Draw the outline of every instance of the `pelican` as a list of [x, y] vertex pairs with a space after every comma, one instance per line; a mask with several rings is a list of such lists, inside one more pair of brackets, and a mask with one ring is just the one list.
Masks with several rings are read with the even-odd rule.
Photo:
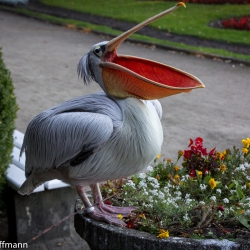
[[[118, 46], [129, 36], [144, 26], [182, 6], [186, 7], [184, 3], [180, 2], [173, 7], [158, 14], [146, 20], [120, 35], [110, 41], [101, 42], [93, 46], [88, 53], [81, 58], [78, 65], [78, 73], [82, 78], [85, 84], [89, 84], [93, 80], [99, 84], [103, 91], [73, 99], [47, 110], [36, 116], [27, 127], [21, 151], [26, 153], [26, 162], [25, 173], [27, 178], [19, 190], [21, 195], [29, 194], [38, 186], [47, 181], [54, 179], [59, 179], [73, 186], [82, 200], [88, 215], [92, 218], [121, 226], [127, 225], [117, 217], [118, 213], [127, 216], [136, 207], [114, 207], [103, 203], [98, 183], [112, 179], [124, 178], [141, 171], [152, 162], [160, 152], [163, 139], [162, 125], [160, 121], [162, 114], [161, 104], [157, 99], [162, 98], [183, 92], [189, 92], [193, 89], [204, 87], [203, 83], [193, 75], [164, 64], [134, 56], [120, 55], [116, 53]], [[90, 202], [85, 191], [86, 186], [91, 186], [95, 207]]]

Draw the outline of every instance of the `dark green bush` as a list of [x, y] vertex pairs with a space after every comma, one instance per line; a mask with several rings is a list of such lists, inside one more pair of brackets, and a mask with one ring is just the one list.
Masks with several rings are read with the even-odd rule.
[[13, 146], [13, 132], [15, 128], [15, 120], [17, 111], [17, 107], [16, 100], [14, 93], [14, 89], [11, 77], [10, 78], [10, 73], [7, 69], [3, 61], [2, 56], [1, 47], [0, 49], [0, 197], [1, 195], [2, 186], [3, 186], [5, 182], [4, 172], [5, 172], [11, 159], [11, 154]]

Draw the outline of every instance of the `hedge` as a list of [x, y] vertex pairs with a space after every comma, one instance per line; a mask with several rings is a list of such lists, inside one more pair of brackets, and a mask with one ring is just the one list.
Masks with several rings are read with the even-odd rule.
[[14, 88], [10, 74], [9, 70], [6, 67], [3, 61], [1, 47], [0, 49], [0, 194], [1, 192], [1, 187], [5, 182], [4, 174], [11, 160], [11, 154], [13, 146], [13, 132], [15, 128], [15, 120], [18, 108], [16, 103], [16, 99], [14, 93]]

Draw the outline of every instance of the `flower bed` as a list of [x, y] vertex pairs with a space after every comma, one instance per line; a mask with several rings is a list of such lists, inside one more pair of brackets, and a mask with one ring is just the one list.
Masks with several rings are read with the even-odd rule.
[[237, 18], [232, 18], [226, 19], [221, 22], [223, 27], [223, 28], [228, 29], [246, 30], [250, 30], [250, 16], [244, 16], [242, 17]]
[[[250, 138], [242, 140], [243, 145], [242, 150], [235, 148], [221, 152], [216, 151], [214, 147], [209, 152], [203, 146], [203, 139], [199, 137], [194, 140], [190, 140], [187, 150], [178, 152], [177, 162], [174, 162], [170, 159], [159, 161], [160, 155], [155, 161], [153, 166], [148, 167], [148, 173], [142, 173], [135, 175], [128, 179], [115, 181], [110, 181], [102, 185], [102, 191], [104, 198], [116, 193], [118, 193], [106, 202], [116, 206], [136, 206], [137, 210], [127, 218], [118, 217], [127, 223], [127, 227], [156, 234], [158, 238], [167, 238], [169, 235], [193, 238], [222, 238], [226, 239], [241, 238], [249, 238], [250, 234], [250, 151]], [[182, 164], [177, 163], [182, 160]]]
[[[250, 4], [250, 0], [187, 0], [183, 2], [187, 3], [191, 3], [206, 4]], [[173, 0], [166, 0], [168, 1], [172, 1]], [[167, 1], [165, 0], [163, 0], [165, 1]]]

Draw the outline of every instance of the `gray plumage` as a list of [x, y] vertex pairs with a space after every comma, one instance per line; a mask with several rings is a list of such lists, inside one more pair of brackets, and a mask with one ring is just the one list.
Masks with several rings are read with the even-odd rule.
[[[74, 186], [81, 184], [88, 185], [109, 179], [113, 179], [125, 177], [140, 171], [151, 163], [155, 157], [160, 152], [163, 138], [160, 120], [161, 114], [161, 104], [157, 101], [143, 101], [131, 98], [113, 101], [103, 92], [73, 99], [43, 112], [33, 119], [29, 125], [26, 132], [21, 152], [26, 152], [26, 176], [31, 179], [36, 178], [34, 185], [30, 186], [30, 182], [26, 181], [27, 185], [23, 185], [19, 192], [23, 194], [29, 193], [36, 187], [47, 180], [56, 179], [60, 179]], [[82, 151], [88, 152], [89, 150], [94, 151], [84, 162], [77, 166], [70, 166], [70, 161]]]

